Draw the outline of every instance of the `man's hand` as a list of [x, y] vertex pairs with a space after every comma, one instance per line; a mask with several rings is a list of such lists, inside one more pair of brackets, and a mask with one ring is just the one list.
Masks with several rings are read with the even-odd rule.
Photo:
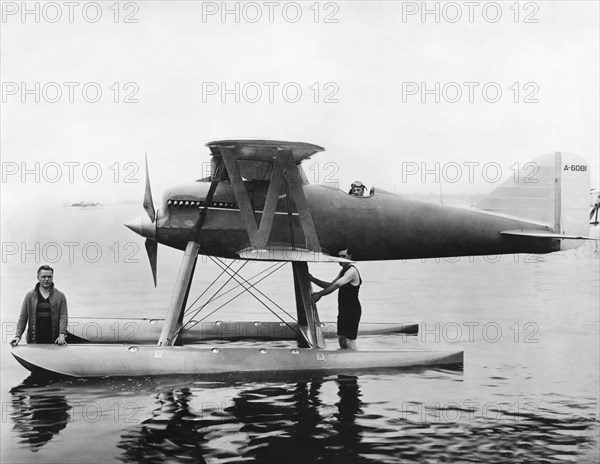
[[67, 345], [66, 338], [65, 339], [65, 334], [61, 333], [57, 339], [56, 339], [55, 343], [59, 345]]
[[312, 297], [312, 301], [313, 303], [317, 303], [321, 298], [322, 296], [322, 292], [315, 292], [317, 293], [313, 293]]
[[20, 341], [20, 337], [15, 337], [10, 343], [11, 346], [14, 347], [18, 345]]

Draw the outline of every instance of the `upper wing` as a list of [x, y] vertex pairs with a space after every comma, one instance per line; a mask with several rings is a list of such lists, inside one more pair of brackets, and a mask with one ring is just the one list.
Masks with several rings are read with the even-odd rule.
[[[304, 236], [304, 250], [315, 253], [321, 253], [321, 249], [311, 213], [303, 189], [304, 182], [301, 175], [299, 163], [323, 148], [305, 143], [258, 140], [221, 140], [207, 144], [213, 155], [214, 171], [217, 181], [229, 180], [247, 232], [250, 244], [250, 250], [244, 250], [247, 256], [257, 256], [251, 259], [263, 259], [260, 251], [267, 248], [279, 197], [283, 194], [287, 205], [289, 228], [293, 228], [293, 202]], [[259, 180], [270, 183], [264, 202], [262, 217], [258, 224], [246, 183]], [[292, 250], [296, 248], [295, 237], [290, 237], [290, 246]], [[306, 256], [299, 256], [298, 261], [306, 261]]]
[[298, 163], [318, 152], [326, 150], [324, 148], [316, 145], [302, 142], [293, 142], [269, 140], [238, 139], [240, 140], [218, 140], [207, 143], [206, 146], [210, 148], [213, 156], [221, 157], [221, 147], [230, 147], [235, 149], [238, 159], [243, 160], [249, 160], [274, 162], [277, 150], [287, 150], [291, 151], [295, 162]]

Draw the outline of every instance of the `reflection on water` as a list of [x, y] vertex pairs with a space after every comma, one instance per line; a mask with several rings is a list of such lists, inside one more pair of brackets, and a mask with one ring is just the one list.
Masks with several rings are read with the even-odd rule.
[[31, 375], [22, 384], [14, 388], [10, 392], [12, 396], [12, 406], [10, 410], [10, 416], [14, 423], [14, 427], [21, 438], [20, 443], [27, 443], [32, 451], [37, 451], [46, 444], [56, 435], [67, 426], [70, 417], [69, 413], [70, 407], [60, 389], [54, 388], [43, 379], [37, 379]]
[[359, 446], [361, 442], [362, 434], [360, 428], [356, 422], [356, 417], [362, 413], [360, 398], [361, 394], [357, 379], [354, 377], [346, 377], [340, 376], [338, 379], [339, 389], [338, 394], [340, 398], [337, 404], [337, 419], [334, 423], [334, 429], [338, 432], [334, 436], [335, 447], [337, 448], [336, 459], [337, 457], [346, 462], [357, 462], [359, 454]]
[[339, 376], [335, 381], [339, 384], [338, 394], [339, 400], [333, 404], [324, 404], [320, 398], [320, 392], [324, 379], [298, 382], [294, 387], [265, 387], [244, 391], [234, 399], [234, 406], [226, 409], [245, 425], [239, 430], [248, 436], [248, 440], [236, 450], [246, 459], [251, 458], [258, 462], [313, 462], [323, 458], [328, 461], [357, 462], [359, 445], [361, 440], [360, 428], [356, 424], [356, 418], [360, 411], [360, 390], [356, 377]]
[[184, 457], [189, 460], [204, 463], [202, 444], [206, 433], [202, 431], [211, 425], [211, 421], [195, 420], [189, 409], [188, 399], [192, 394], [189, 388], [163, 389], [156, 396], [159, 406], [152, 413], [152, 418], [145, 420], [142, 427], [125, 432], [119, 445], [124, 451], [121, 459], [126, 462], [155, 463], [161, 463], [171, 459]]
[[[12, 408], [9, 417], [21, 441], [32, 451], [37, 451], [51, 440], [82, 423], [82, 417], [77, 411], [77, 404], [120, 404], [120, 419], [113, 406], [83, 423], [92, 426], [101, 445], [116, 426], [121, 429], [114, 457], [104, 453], [102, 462], [113, 460], [138, 463], [189, 462], [271, 462], [275, 463], [338, 462], [342, 463], [369, 462], [427, 463], [452, 462], [526, 463], [567, 462], [594, 462], [597, 456], [598, 417], [589, 413], [595, 401], [592, 397], [577, 402], [558, 395], [548, 399], [543, 408], [533, 402], [516, 404], [499, 401], [482, 405], [475, 401], [417, 401], [405, 396], [415, 382], [426, 378], [451, 393], [463, 383], [461, 373], [437, 370], [424, 372], [383, 374], [368, 376], [327, 376], [247, 383], [220, 381], [209, 383], [193, 377], [165, 378], [46, 381], [30, 378], [11, 390]], [[373, 390], [375, 383], [393, 387]], [[134, 404], [133, 412], [126, 406]]]
[[[259, 462], [311, 462], [324, 458], [330, 461], [357, 462], [361, 431], [356, 422], [357, 415], [361, 414], [360, 388], [356, 377], [340, 376], [334, 380], [338, 385], [338, 401], [333, 404], [324, 404], [320, 398], [320, 390], [324, 380], [320, 378], [300, 381], [294, 384], [259, 386], [255, 388], [239, 390], [230, 405], [202, 401], [200, 409], [192, 404], [194, 393], [189, 387], [163, 388], [155, 395], [157, 406], [152, 412], [152, 417], [142, 422], [139, 427], [127, 431], [122, 435], [119, 447], [124, 450], [120, 458], [123, 462], [206, 462], [205, 458], [225, 460], [242, 458]], [[331, 423], [331, 428], [322, 426]]]
[[[420, 462], [418, 457], [443, 457], [450, 462], [463, 462], [468, 455], [474, 462], [504, 463], [519, 462], [528, 463], [571, 462], [589, 462], [583, 457], [591, 452], [595, 444], [594, 436], [597, 432], [597, 419], [565, 417], [553, 418], [550, 411], [514, 412], [507, 410], [489, 408], [488, 413], [493, 419], [483, 420], [474, 417], [474, 411], [462, 411], [453, 407], [438, 407], [426, 412], [433, 422], [417, 422], [405, 421], [400, 427], [406, 433], [396, 437], [395, 448], [401, 452], [404, 457], [414, 459], [406, 462]], [[472, 416], [471, 420], [464, 422], [460, 417]]]

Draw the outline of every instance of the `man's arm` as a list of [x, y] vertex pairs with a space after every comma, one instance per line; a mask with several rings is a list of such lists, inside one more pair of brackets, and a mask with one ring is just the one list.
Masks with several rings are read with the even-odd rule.
[[336, 279], [323, 290], [319, 292], [313, 293], [313, 302], [318, 302], [321, 297], [330, 294], [342, 286], [352, 281], [356, 276], [357, 271], [353, 267], [342, 276]]
[[17, 324], [15, 337], [13, 339], [10, 343], [12, 346], [16, 346], [19, 343], [28, 321], [28, 314], [27, 305], [28, 295], [26, 295], [23, 301], [21, 310], [19, 318]]
[[68, 319], [68, 314], [67, 301], [65, 296], [63, 294], [59, 307], [59, 333], [67, 335]]
[[310, 274], [309, 273], [309, 278], [311, 282], [324, 289], [331, 285], [332, 283], [333, 282], [329, 282], [323, 281], [314, 277]]
[[59, 336], [55, 342], [60, 345], [66, 345], [66, 340], [68, 321], [68, 313], [66, 297], [65, 298], [64, 293], [61, 297], [59, 305]]

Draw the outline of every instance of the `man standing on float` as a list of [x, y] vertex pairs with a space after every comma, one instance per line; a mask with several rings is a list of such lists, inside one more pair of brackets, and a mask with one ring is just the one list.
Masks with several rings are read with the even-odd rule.
[[[362, 280], [356, 267], [350, 261], [338, 263], [343, 267], [341, 271], [333, 282], [326, 282], [315, 278], [309, 274], [309, 280], [325, 290], [314, 293], [312, 298], [314, 303], [318, 302], [322, 296], [330, 294], [338, 289], [338, 312], [337, 329], [339, 344], [342, 349], [356, 349], [356, 342], [359, 324], [361, 316], [361, 306], [358, 296], [360, 287]], [[347, 249], [339, 252], [338, 256], [351, 261], [351, 256]]]

